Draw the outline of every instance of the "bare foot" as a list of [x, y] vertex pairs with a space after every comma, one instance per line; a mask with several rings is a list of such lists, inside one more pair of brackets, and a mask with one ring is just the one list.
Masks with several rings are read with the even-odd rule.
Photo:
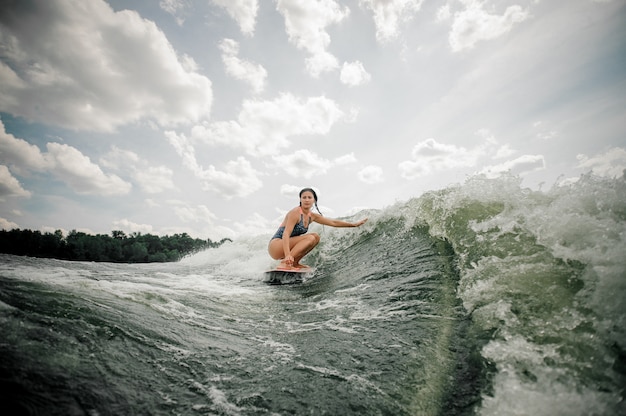
[[294, 264], [293, 267], [299, 269], [310, 269], [311, 267], [307, 265], [296, 263], [298, 264]]
[[282, 270], [292, 270], [297, 269], [296, 267], [292, 266], [287, 263], [281, 261], [277, 267], [275, 268]]

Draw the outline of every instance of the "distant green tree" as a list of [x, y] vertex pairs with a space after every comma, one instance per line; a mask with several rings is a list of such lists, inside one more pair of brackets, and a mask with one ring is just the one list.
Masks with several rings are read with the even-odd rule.
[[147, 262], [148, 258], [148, 251], [146, 247], [143, 243], [135, 241], [127, 247], [126, 257], [129, 262]]
[[122, 231], [118, 230], [115, 230], [111, 232], [113, 238], [122, 240], [126, 238], [126, 234]]
[[217, 247], [231, 239], [223, 239], [217, 243], [210, 240], [195, 239], [184, 233], [161, 237], [154, 235], [136, 232], [126, 235], [123, 231], [115, 230], [109, 235], [104, 234], [92, 235], [74, 230], [70, 231], [65, 238], [61, 230], [57, 230], [53, 233], [47, 232], [43, 234], [39, 231], [13, 229], [9, 231], [0, 230], [0, 252], [9, 254], [56, 258], [70, 260], [122, 262], [157, 262], [176, 261], [187, 255], [204, 249]]
[[123, 256], [122, 243], [121, 239], [109, 237], [105, 238], [105, 252], [106, 256], [110, 262], [123, 262]]
[[57, 230], [53, 233], [47, 232], [42, 235], [40, 239], [39, 248], [39, 252], [41, 256], [46, 257], [58, 257], [63, 251], [65, 242], [63, 236], [62, 230]]

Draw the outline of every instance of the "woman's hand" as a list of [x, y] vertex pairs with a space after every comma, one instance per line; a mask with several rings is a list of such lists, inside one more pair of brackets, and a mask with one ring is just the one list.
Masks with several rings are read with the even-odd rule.
[[366, 222], [367, 222], [368, 218], [364, 218], [366, 219], [363, 219], [355, 223], [353, 223], [354, 227], [358, 227], [362, 225]]
[[287, 255], [283, 260], [286, 265], [292, 266], [294, 262], [294, 257], [290, 255]]

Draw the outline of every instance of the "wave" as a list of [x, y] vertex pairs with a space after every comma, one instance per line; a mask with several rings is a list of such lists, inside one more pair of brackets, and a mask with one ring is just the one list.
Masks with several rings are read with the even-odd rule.
[[471, 319], [475, 330], [481, 332], [485, 343], [480, 352], [486, 364], [494, 366], [490, 391], [483, 392], [480, 413], [484, 415], [517, 414], [623, 414], [626, 409], [623, 387], [626, 383], [626, 307], [626, 183], [624, 178], [610, 179], [587, 175], [567, 186], [555, 186], [547, 192], [533, 191], [521, 187], [519, 178], [511, 176], [494, 179], [477, 176], [469, 179], [465, 184], [429, 193], [393, 208], [389, 212], [399, 212], [408, 224], [414, 223], [426, 226], [430, 235], [448, 241], [454, 249], [459, 275], [457, 293]]
[[[625, 411], [623, 387], [626, 383], [626, 261], [626, 182], [624, 178], [604, 178], [588, 174], [571, 184], [554, 186], [546, 191], [523, 188], [519, 177], [505, 176], [496, 179], [479, 176], [469, 178], [464, 184], [426, 193], [421, 196], [379, 211], [367, 212], [371, 220], [355, 232], [328, 228], [313, 230], [322, 233], [322, 244], [307, 259], [326, 273], [337, 273], [358, 285], [365, 276], [389, 277], [389, 268], [407, 273], [420, 266], [411, 247], [414, 228], [422, 229], [436, 240], [444, 241], [452, 247], [456, 292], [471, 323], [464, 338], [475, 337], [487, 375], [481, 384], [480, 414], [613, 414]], [[251, 274], [266, 266], [265, 237], [246, 240], [239, 250], [248, 253], [247, 269]], [[396, 240], [398, 244], [372, 239], [377, 233]]]
[[[357, 286], [373, 276], [377, 279], [390, 278], [389, 270], [407, 274], [420, 267], [419, 254], [412, 249], [415, 229], [423, 230], [435, 240], [446, 242], [453, 249], [452, 272], [456, 293], [471, 324], [460, 337], [478, 350], [487, 373], [476, 388], [480, 389], [479, 413], [485, 415], [516, 414], [617, 414], [626, 411], [623, 387], [626, 383], [626, 236], [626, 182], [624, 178], [604, 178], [588, 174], [571, 184], [554, 186], [546, 191], [523, 188], [519, 177], [506, 175], [496, 179], [479, 176], [471, 177], [463, 184], [432, 192], [382, 210], [357, 214], [370, 216], [370, 221], [356, 232], [327, 228], [312, 229], [322, 234], [322, 244], [306, 259], [327, 274], [337, 274]], [[236, 262], [238, 275], [243, 267], [251, 276], [269, 265], [265, 252], [266, 236], [235, 242], [222, 260], [222, 271], [231, 272]], [[434, 371], [446, 373], [441, 366]], [[444, 342], [454, 342], [452, 336]]]

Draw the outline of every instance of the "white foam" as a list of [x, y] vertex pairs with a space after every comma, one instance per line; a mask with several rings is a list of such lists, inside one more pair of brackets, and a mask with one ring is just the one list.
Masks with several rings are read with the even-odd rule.
[[[519, 187], [519, 178], [509, 177], [491, 180], [481, 177], [470, 178], [465, 185], [427, 194], [411, 202], [417, 216], [421, 216], [428, 224], [431, 234], [450, 241], [458, 255], [460, 274], [458, 293], [475, 324], [494, 333], [494, 338], [483, 350], [483, 355], [497, 366], [493, 397], [484, 397], [481, 414], [488, 415], [510, 414], [608, 414], [617, 409], [620, 385], [612, 391], [601, 392], [594, 379], [621, 379], [612, 368], [615, 353], [610, 350], [611, 345], [623, 346], [626, 335], [626, 311], [622, 305], [626, 295], [626, 220], [626, 183], [623, 178], [611, 180], [588, 176], [568, 186], [555, 187], [547, 192], [537, 192]], [[560, 345], [545, 345], [547, 339]]]

